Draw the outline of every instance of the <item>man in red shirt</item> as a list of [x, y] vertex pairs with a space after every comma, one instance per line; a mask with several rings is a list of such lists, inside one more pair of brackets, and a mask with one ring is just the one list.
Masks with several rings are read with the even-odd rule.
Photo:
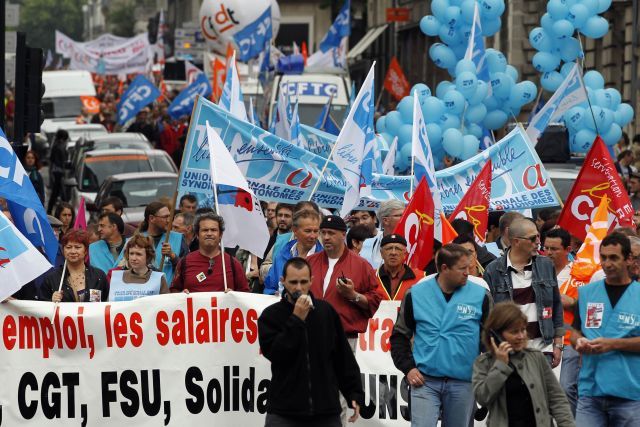
[[222, 217], [213, 213], [206, 213], [198, 216], [193, 227], [198, 238], [199, 245], [198, 250], [191, 252], [179, 261], [170, 289], [171, 292], [203, 292], [226, 291], [232, 290], [245, 292], [249, 291], [248, 283], [241, 265], [238, 260], [224, 253], [226, 284], [223, 275], [221, 241], [224, 230], [224, 221]]

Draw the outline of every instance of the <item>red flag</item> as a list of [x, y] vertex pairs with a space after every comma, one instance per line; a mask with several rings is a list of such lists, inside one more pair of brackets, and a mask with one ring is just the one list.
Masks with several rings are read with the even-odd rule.
[[395, 56], [391, 60], [384, 82], [384, 87], [395, 99], [399, 101], [410, 93], [410, 86]]
[[488, 226], [489, 209], [491, 190], [491, 174], [492, 170], [491, 161], [489, 160], [482, 169], [459, 203], [456, 208], [450, 216], [451, 220], [461, 218], [471, 223], [474, 227], [474, 236], [477, 243], [482, 244], [484, 243]]
[[81, 197], [77, 213], [73, 227], [73, 229], [80, 229], [86, 231], [87, 227], [85, 207], [85, 201], [84, 197]]
[[609, 215], [610, 231], [618, 226], [629, 227], [633, 226], [632, 220], [634, 211], [627, 192], [622, 182], [607, 148], [601, 138], [597, 136], [592, 147], [588, 153], [558, 220], [558, 225], [582, 241], [586, 238], [588, 228], [594, 220], [595, 214], [602, 199], [607, 197]]
[[445, 216], [441, 211], [440, 216], [441, 216], [442, 232], [442, 246], [452, 242], [458, 235], [457, 233]]
[[407, 264], [413, 268], [423, 270], [431, 260], [433, 256], [434, 230], [434, 203], [427, 183], [424, 176], [415, 191], [401, 219], [395, 228], [394, 233], [404, 236], [408, 244]]
[[303, 57], [304, 61], [305, 65], [308, 57], [308, 51], [306, 41], [302, 41], [301, 46], [301, 53]]

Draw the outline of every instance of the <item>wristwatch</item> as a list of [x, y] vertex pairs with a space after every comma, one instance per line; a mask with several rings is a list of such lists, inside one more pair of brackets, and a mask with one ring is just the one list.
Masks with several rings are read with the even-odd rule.
[[554, 342], [553, 347], [561, 350], [562, 351], [563, 351], [565, 347], [564, 343], [558, 344], [555, 343]]
[[359, 303], [361, 296], [358, 292], [353, 300], [351, 300], [352, 302], [357, 304], [358, 303]]

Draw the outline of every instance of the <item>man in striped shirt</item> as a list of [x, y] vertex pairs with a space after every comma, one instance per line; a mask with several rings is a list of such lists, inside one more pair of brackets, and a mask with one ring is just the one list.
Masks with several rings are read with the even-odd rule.
[[488, 284], [495, 303], [507, 300], [511, 300], [520, 306], [528, 321], [529, 347], [537, 349], [547, 354], [552, 366], [556, 367], [560, 362], [563, 349], [563, 337], [565, 330], [563, 323], [563, 310], [554, 265], [549, 258], [539, 255], [540, 237], [534, 222], [524, 218], [517, 218], [510, 224], [509, 231], [510, 248], [500, 257], [487, 266], [483, 277]]

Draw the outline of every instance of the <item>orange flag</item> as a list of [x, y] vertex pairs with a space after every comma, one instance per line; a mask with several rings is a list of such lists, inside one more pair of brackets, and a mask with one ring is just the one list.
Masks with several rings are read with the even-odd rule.
[[211, 61], [212, 77], [212, 93], [211, 97], [212, 101], [217, 102], [221, 96], [224, 84], [226, 73], [226, 68], [225, 63], [218, 59], [219, 58], [215, 58]]
[[83, 107], [87, 110], [88, 113], [93, 114], [98, 114], [100, 111], [100, 102], [96, 97], [90, 96], [80, 96]]
[[457, 233], [449, 221], [448, 221], [443, 212], [440, 213], [441, 218], [442, 230], [442, 246], [452, 242], [458, 235]]
[[384, 87], [395, 99], [399, 101], [410, 93], [410, 86], [395, 56], [391, 60], [384, 82]]
[[471, 223], [474, 227], [474, 236], [477, 243], [482, 244], [484, 243], [488, 226], [489, 209], [491, 190], [491, 176], [492, 170], [491, 161], [489, 160], [482, 169], [457, 206], [449, 218], [452, 220], [457, 218], [461, 218]]

